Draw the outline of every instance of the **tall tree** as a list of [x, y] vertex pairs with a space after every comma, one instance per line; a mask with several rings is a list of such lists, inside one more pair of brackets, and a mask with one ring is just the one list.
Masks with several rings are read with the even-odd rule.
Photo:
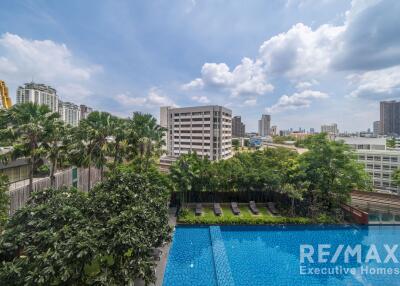
[[45, 135], [45, 141], [43, 147], [45, 148], [47, 157], [51, 164], [50, 171], [50, 176], [51, 186], [55, 188], [55, 175], [57, 171], [58, 166], [60, 162], [67, 161], [69, 147], [72, 142], [72, 130], [70, 126], [65, 125], [63, 121], [59, 120], [55, 120], [51, 126], [49, 125], [46, 126]]
[[156, 119], [152, 115], [148, 114], [144, 114], [136, 112], [133, 116], [129, 123], [128, 136], [129, 149], [129, 153], [128, 158], [132, 160], [139, 160], [143, 169], [147, 169], [151, 162], [151, 161], [156, 159], [160, 157], [162, 153], [162, 147], [165, 143], [163, 137], [164, 129], [158, 125]]
[[88, 168], [88, 191], [91, 187], [91, 167], [94, 166], [100, 169], [101, 176], [103, 177], [104, 169], [107, 162], [108, 142], [112, 133], [110, 124], [111, 116], [109, 113], [96, 111], [89, 114], [87, 118], [82, 120], [77, 128], [74, 129], [74, 143], [70, 152], [73, 162], [78, 166]]
[[33, 176], [39, 159], [45, 155], [46, 151], [44, 145], [46, 138], [46, 132], [50, 130], [59, 117], [59, 113], [52, 113], [50, 109], [45, 105], [39, 105], [32, 103], [26, 103], [13, 106], [9, 109], [1, 112], [1, 121], [5, 122], [6, 128], [0, 132], [1, 141], [6, 141], [13, 145], [12, 152], [7, 153], [8, 159], [27, 158], [30, 167], [29, 174], [29, 190], [32, 191], [33, 185]]
[[351, 191], [355, 189], [371, 190], [371, 180], [369, 176], [365, 171], [362, 165], [356, 162], [355, 156], [348, 146], [341, 142], [331, 141], [326, 138], [325, 133], [318, 136], [314, 136], [308, 146], [309, 151], [301, 155], [300, 160], [301, 167], [304, 171], [306, 180], [310, 183], [308, 189], [310, 197], [310, 204], [313, 205], [319, 204], [322, 209], [317, 211], [329, 211], [339, 206], [342, 202], [346, 202], [350, 197]]
[[119, 117], [112, 116], [110, 119], [110, 127], [112, 136], [112, 140], [110, 140], [109, 145], [109, 155], [113, 158], [112, 167], [115, 168], [118, 164], [122, 163], [126, 155], [128, 144], [127, 138], [128, 134], [129, 122], [127, 119], [117, 118]]

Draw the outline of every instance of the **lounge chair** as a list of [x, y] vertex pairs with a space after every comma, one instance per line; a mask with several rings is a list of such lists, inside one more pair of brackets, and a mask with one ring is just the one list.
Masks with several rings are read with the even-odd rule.
[[267, 207], [270, 212], [274, 215], [278, 215], [279, 213], [275, 206], [275, 203], [271, 202], [267, 202]]
[[256, 215], [260, 214], [259, 213], [259, 211], [255, 203], [255, 201], [250, 201], [249, 203], [249, 207], [252, 213]]
[[240, 209], [238, 208], [238, 204], [235, 202], [231, 202], [231, 208], [234, 215], [239, 215], [240, 213]]
[[222, 211], [219, 203], [214, 203], [214, 212], [216, 216], [220, 216], [222, 215]]
[[198, 216], [202, 215], [202, 207], [201, 203], [198, 203], [196, 204], [195, 215]]

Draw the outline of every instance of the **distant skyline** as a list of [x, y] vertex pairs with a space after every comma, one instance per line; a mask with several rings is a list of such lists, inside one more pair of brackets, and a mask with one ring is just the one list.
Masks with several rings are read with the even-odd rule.
[[392, 0], [313, 0], [231, 1], [219, 0], [133, 1], [123, 0], [15, 1], [2, 1], [0, 13], [0, 79], [6, 80], [14, 104], [17, 86], [32, 81], [52, 85], [63, 100], [83, 104], [121, 116], [130, 116], [133, 111], [148, 112], [159, 118], [159, 106], [222, 105], [231, 109], [234, 115], [240, 115], [247, 131], [256, 131], [259, 117], [263, 114], [271, 114], [271, 125], [278, 125], [279, 129], [315, 128], [317, 132], [322, 124], [337, 123], [340, 130], [355, 131], [372, 129], [373, 121], [379, 120], [379, 100], [400, 99], [400, 1]]

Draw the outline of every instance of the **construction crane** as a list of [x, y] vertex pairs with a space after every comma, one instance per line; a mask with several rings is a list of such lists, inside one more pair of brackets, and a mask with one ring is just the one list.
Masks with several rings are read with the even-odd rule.
[[11, 99], [9, 96], [8, 89], [4, 81], [0, 80], [0, 94], [2, 105], [5, 109], [9, 109], [12, 105]]

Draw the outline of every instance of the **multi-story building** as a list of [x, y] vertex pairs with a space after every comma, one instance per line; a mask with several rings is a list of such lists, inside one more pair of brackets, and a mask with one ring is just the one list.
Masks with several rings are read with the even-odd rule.
[[380, 133], [383, 135], [389, 135], [400, 136], [400, 102], [392, 101], [384, 101], [380, 102]]
[[333, 124], [329, 124], [323, 125], [321, 127], [321, 133], [327, 133], [331, 135], [335, 135], [339, 133], [339, 131], [337, 127], [337, 124], [335, 123], [331, 123]]
[[258, 130], [259, 136], [264, 137], [270, 135], [270, 131], [271, 117], [270, 115], [263, 114], [261, 118], [258, 122]]
[[225, 159], [231, 157], [232, 114], [230, 110], [221, 106], [200, 106], [198, 107], [175, 108], [167, 107], [161, 107], [160, 112], [160, 125], [163, 127], [167, 126], [167, 154], [171, 156], [179, 156], [190, 152], [194, 152], [203, 157], [212, 160], [216, 160]]
[[80, 104], [80, 119], [86, 119], [91, 112], [93, 112], [93, 109], [92, 108], [82, 104], [81, 106]]
[[234, 116], [232, 119], [232, 137], [244, 137], [245, 135], [245, 124], [243, 124], [241, 120], [241, 116]]
[[274, 124], [271, 128], [270, 136], [271, 135], [272, 136], [276, 136], [278, 133], [277, 129], [279, 128], [275, 125]]
[[400, 194], [400, 188], [393, 182], [392, 177], [393, 172], [400, 167], [400, 151], [386, 150], [386, 138], [351, 137], [337, 137], [336, 140], [342, 140], [348, 145], [354, 149], [356, 153], [358, 161], [364, 165], [365, 169], [371, 176], [374, 188], [379, 191], [388, 191]]
[[42, 105], [47, 105], [52, 112], [58, 112], [59, 101], [57, 93], [55, 89], [49, 86], [42, 84], [37, 84], [32, 82], [30, 83], [26, 83], [22, 86], [18, 87], [16, 96], [17, 100], [17, 104], [30, 102]]
[[59, 113], [61, 118], [65, 123], [70, 125], [73, 126], [78, 126], [81, 118], [81, 111], [79, 106], [70, 102], [65, 102], [59, 101]]

